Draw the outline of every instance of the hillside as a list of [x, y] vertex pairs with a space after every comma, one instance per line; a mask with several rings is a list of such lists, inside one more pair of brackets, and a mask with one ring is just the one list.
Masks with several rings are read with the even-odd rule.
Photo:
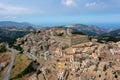
[[24, 28], [10, 27], [0, 27], [0, 42], [8, 42], [15, 39], [23, 36], [31, 32], [34, 32], [35, 30], [35, 28], [31, 27], [24, 27], [26, 28], [22, 27]]
[[19, 37], [21, 37], [31, 32], [27, 31], [12, 31], [0, 29], [0, 41], [3, 42], [10, 41]]
[[5, 26], [10, 27], [14, 27], [12, 26], [20, 27], [33, 26], [35, 26], [33, 24], [25, 22], [19, 22], [7, 21], [0, 21], [0, 27], [7, 27]]
[[114, 30], [108, 33], [107, 33], [103, 35], [114, 36], [120, 36], [120, 29], [115, 29], [117, 30]]
[[[22, 47], [23, 49], [23, 54], [26, 54], [27, 56], [35, 61], [34, 65], [32, 67], [36, 69], [38, 71], [33, 72], [33, 74], [28, 76], [28, 79], [32, 80], [37, 79], [35, 80], [39, 79], [44, 80], [44, 79], [49, 80], [59, 80], [62, 74], [63, 79], [66, 80], [68, 79], [73, 80], [98, 80], [115, 80], [120, 78], [120, 66], [119, 68], [120, 63], [119, 52], [117, 52], [120, 48], [120, 42], [114, 44], [110, 42], [105, 44], [96, 42], [97, 41], [91, 40], [93, 41], [86, 40], [86, 35], [75, 35], [77, 34], [72, 35], [69, 28], [68, 29], [60, 28], [50, 28], [48, 29], [41, 29], [34, 33], [31, 33], [21, 38], [18, 38], [16, 44], [14, 45], [18, 45]], [[81, 42], [80, 40], [84, 41], [86, 42]], [[27, 73], [30, 74], [30, 73], [31, 72]], [[75, 44], [70, 44], [73, 43]], [[35, 73], [38, 72], [40, 73]], [[46, 74], [43, 73], [45, 72]]]
[[[42, 51], [49, 50], [47, 49], [51, 46], [55, 46], [56, 47], [60, 46], [64, 48], [64, 47], [68, 47], [74, 44], [78, 44], [79, 43], [88, 41], [88, 37], [86, 35], [74, 34], [74, 37], [73, 35], [69, 29], [65, 30], [67, 29], [61, 28], [51, 28], [49, 29], [41, 29], [36, 31], [35, 33], [31, 33], [23, 37], [17, 39], [17, 40], [16, 44], [21, 46], [23, 49], [24, 50], [29, 52], [32, 51], [32, 52], [38, 54], [40, 53], [40, 51]], [[39, 50], [41, 50], [38, 52], [36, 52], [37, 51]], [[32, 50], [33, 48], [34, 50]], [[35, 51], [35, 52], [33, 52], [33, 51]]]
[[74, 32], [82, 32], [88, 35], [100, 35], [106, 32], [106, 30], [102, 28], [95, 26], [88, 25], [80, 24], [74, 24], [72, 25], [64, 26], [71, 29], [73, 33]]

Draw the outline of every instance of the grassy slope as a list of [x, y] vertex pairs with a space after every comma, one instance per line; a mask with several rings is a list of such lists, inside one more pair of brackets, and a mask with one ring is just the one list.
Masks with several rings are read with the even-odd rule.
[[[29, 65], [32, 61], [33, 60], [28, 59], [28, 57], [23, 54], [16, 54], [15, 65], [11, 73], [10, 79], [14, 78], [19, 74], [23, 72]], [[22, 76], [22, 77], [18, 79], [13, 79], [16, 80], [27, 80], [27, 76]]]
[[[9, 62], [10, 61], [11, 53], [12, 52], [7, 52], [3, 53], [0, 53], [0, 63], [7, 61]], [[0, 80], [2, 80], [4, 76], [8, 69], [8, 65], [0, 74]]]

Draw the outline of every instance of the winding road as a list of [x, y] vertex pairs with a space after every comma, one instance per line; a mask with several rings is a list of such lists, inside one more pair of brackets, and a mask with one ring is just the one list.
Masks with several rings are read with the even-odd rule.
[[4, 80], [9, 80], [10, 73], [14, 64], [15, 56], [15, 50], [13, 48], [9, 48], [7, 44], [6, 48], [12, 52], [10, 65], [9, 66], [8, 70], [5, 75], [3, 79]]

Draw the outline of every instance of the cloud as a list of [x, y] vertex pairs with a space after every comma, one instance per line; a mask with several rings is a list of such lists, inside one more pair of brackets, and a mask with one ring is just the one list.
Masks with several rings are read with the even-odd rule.
[[15, 6], [8, 5], [0, 3], [0, 15], [6, 15], [10, 14], [8, 15], [14, 14], [12, 15], [17, 14], [26, 14], [35, 13], [36, 11], [35, 10], [23, 7]]
[[86, 2], [85, 7], [89, 7], [87, 8], [92, 7], [96, 7], [98, 5], [97, 2], [92, 2], [90, 3], [91, 2], [87, 3]]
[[8, 19], [16, 19], [18, 17], [16, 16], [6, 16], [3, 18]]
[[62, 4], [69, 7], [72, 6], [76, 5], [75, 4], [75, 0], [61, 0]]

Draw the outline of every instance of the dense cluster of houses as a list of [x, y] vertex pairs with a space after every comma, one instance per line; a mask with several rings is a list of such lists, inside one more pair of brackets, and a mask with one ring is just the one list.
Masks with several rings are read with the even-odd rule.
[[[43, 65], [44, 71], [49, 69], [49, 73], [48, 73], [45, 75], [47, 80], [119, 80], [120, 78], [120, 62], [117, 60], [119, 59], [117, 55], [119, 55], [119, 51], [115, 52], [117, 53], [113, 55], [112, 51], [111, 53], [111, 48], [109, 48], [111, 45], [113, 49], [116, 44], [118, 46], [115, 46], [119, 48], [118, 43], [112, 44], [111, 43], [111, 42], [107, 44], [103, 44], [95, 42], [87, 42], [85, 43], [79, 44], [69, 48], [67, 48], [63, 50], [61, 48], [57, 48], [52, 46], [50, 48], [51, 55], [49, 55], [48, 54], [47, 59], [44, 63], [44, 67]], [[34, 78], [33, 77], [33, 76], [29, 78], [30, 79]], [[42, 78], [40, 76], [39, 79], [41, 79]], [[42, 79], [43, 80], [44, 80], [44, 78]]]
[[[26, 36], [17, 40], [17, 44], [20, 44], [21, 46], [24, 50], [25, 51], [37, 57], [42, 65], [41, 67], [37, 67], [40, 69], [41, 73], [39, 74], [34, 73], [33, 75], [29, 76], [29, 80], [119, 80], [120, 78], [120, 42], [114, 43], [115, 42], [102, 43], [98, 43], [96, 39], [91, 41], [87, 41], [79, 44], [71, 45], [71, 46], [65, 43], [69, 42], [70, 37], [72, 37], [68, 29], [68, 31], [56, 29], [52, 28], [54, 29], [43, 30], [39, 30], [37, 33], [33, 34], [33, 33]], [[75, 38], [74, 42], [78, 40], [79, 43], [80, 38]]]

